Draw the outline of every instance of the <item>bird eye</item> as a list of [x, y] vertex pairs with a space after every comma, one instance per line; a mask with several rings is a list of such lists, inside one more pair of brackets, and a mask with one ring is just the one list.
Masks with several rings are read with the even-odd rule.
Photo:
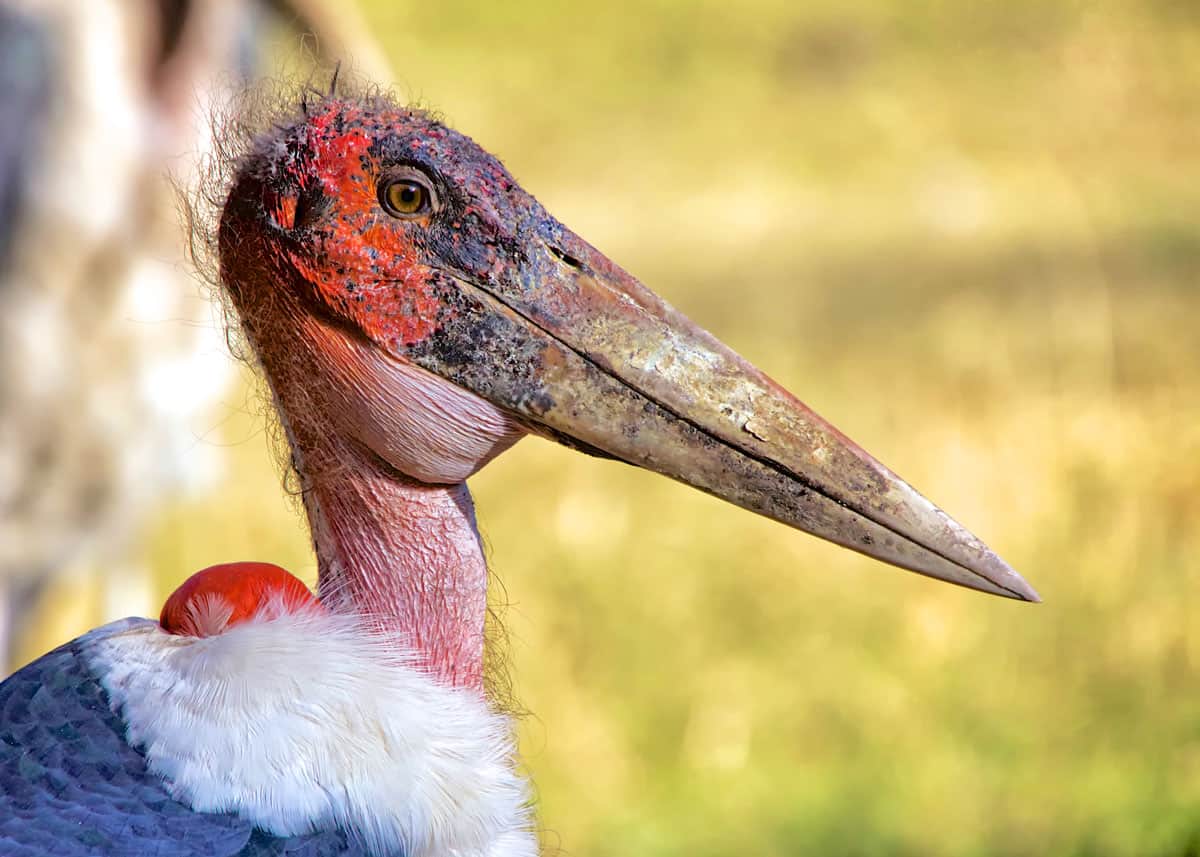
[[386, 212], [394, 217], [411, 218], [425, 214], [431, 209], [433, 202], [433, 194], [429, 187], [420, 180], [408, 176], [388, 179], [381, 184], [379, 194], [380, 203]]

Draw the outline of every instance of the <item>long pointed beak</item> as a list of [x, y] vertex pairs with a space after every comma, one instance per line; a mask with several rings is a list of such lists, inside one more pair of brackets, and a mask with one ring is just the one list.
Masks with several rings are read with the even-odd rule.
[[435, 337], [408, 350], [406, 357], [517, 414], [537, 433], [664, 474], [743, 507], [896, 566], [984, 592], [1027, 601], [1041, 600], [1033, 589], [982, 542], [781, 387], [565, 228], [545, 224], [530, 257], [514, 268], [513, 276], [476, 282], [445, 275], [442, 284], [455, 307]]

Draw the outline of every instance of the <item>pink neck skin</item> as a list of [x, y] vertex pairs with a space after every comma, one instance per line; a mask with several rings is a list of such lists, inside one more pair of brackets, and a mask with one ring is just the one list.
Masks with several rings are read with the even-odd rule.
[[481, 691], [487, 568], [465, 479], [525, 434], [522, 428], [486, 402], [420, 369], [391, 358], [357, 335], [306, 310], [295, 290], [233, 279], [235, 297], [267, 376], [291, 444], [294, 467], [299, 475], [319, 566], [319, 593], [323, 603], [363, 616], [382, 629], [403, 635], [434, 678], [448, 684]]
[[403, 474], [356, 436], [367, 418], [376, 413], [398, 410], [381, 400], [371, 372], [363, 372], [362, 356], [372, 351], [314, 318], [298, 311], [285, 293], [267, 305], [272, 312], [258, 317], [273, 323], [254, 337], [292, 448], [292, 461], [299, 476], [319, 568], [319, 593], [323, 603], [364, 617], [381, 629], [402, 635], [438, 681], [482, 691], [483, 624], [486, 613], [487, 570], [464, 473], [426, 483]]
[[324, 604], [347, 604], [387, 630], [402, 632], [425, 660], [424, 667], [445, 684], [481, 690], [487, 570], [467, 484], [429, 485], [407, 479], [367, 451], [348, 449], [347, 444], [331, 439], [324, 449], [295, 449], [302, 474], [314, 472], [304, 466], [315, 458], [339, 462], [335, 474], [320, 466], [311, 481], [304, 495], [319, 562], [319, 593]]

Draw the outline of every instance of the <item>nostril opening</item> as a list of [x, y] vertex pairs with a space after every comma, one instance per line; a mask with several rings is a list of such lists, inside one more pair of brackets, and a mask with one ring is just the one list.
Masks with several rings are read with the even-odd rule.
[[318, 187], [313, 186], [307, 188], [301, 193], [296, 202], [294, 219], [292, 228], [298, 230], [314, 224], [324, 212], [328, 204], [328, 199]]
[[578, 270], [582, 270], [585, 266], [577, 259], [563, 250], [551, 244], [547, 245], [552, 255], [565, 264]]

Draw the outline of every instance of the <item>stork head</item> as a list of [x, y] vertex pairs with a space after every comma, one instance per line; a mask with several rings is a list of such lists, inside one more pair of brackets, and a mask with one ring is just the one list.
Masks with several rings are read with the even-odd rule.
[[[276, 388], [304, 388], [282, 407], [290, 430], [333, 431], [411, 479], [433, 483], [459, 482], [527, 431], [661, 473], [759, 513], [900, 567], [987, 592], [1030, 601], [1038, 597], [1017, 573], [963, 528], [773, 381], [670, 306], [547, 213], [491, 154], [431, 116], [384, 100], [329, 98], [259, 138], [237, 167], [222, 213], [219, 235], [221, 277]], [[316, 428], [297, 429], [297, 408], [324, 414]]]

